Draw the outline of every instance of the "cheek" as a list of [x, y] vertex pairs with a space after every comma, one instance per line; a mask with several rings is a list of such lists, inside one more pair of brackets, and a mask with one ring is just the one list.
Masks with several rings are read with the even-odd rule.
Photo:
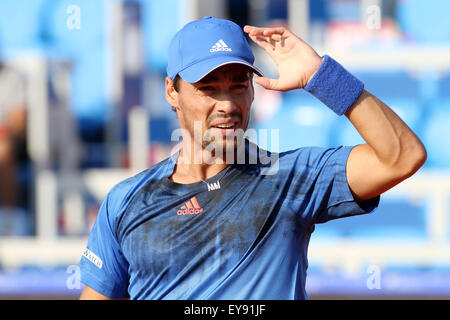
[[252, 103], [253, 103], [254, 97], [254, 89], [252, 85], [250, 85], [246, 92], [243, 94], [242, 94], [240, 98], [242, 102], [242, 104], [249, 108], [250, 108]]
[[197, 121], [201, 123], [204, 128], [207, 121], [208, 115], [208, 100], [201, 97], [198, 97], [190, 99], [183, 99], [180, 104], [180, 111], [182, 118], [183, 122], [184, 123], [180, 124], [190, 131], [192, 131], [194, 127], [194, 123]]
[[253, 102], [253, 95], [251, 94], [247, 94], [241, 97], [240, 96], [239, 102], [240, 108], [242, 111], [244, 117], [248, 117], [248, 116], [250, 112], [251, 106]]

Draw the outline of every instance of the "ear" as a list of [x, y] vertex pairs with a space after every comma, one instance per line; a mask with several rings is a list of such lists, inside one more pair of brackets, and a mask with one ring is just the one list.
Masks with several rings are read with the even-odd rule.
[[178, 93], [175, 89], [173, 85], [173, 80], [169, 77], [167, 76], [165, 79], [165, 96], [168, 103], [175, 108], [178, 108]]

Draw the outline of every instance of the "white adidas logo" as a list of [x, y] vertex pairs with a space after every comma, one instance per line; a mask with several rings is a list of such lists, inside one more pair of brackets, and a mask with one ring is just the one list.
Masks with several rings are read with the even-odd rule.
[[223, 40], [219, 40], [216, 44], [211, 47], [210, 52], [227, 51], [232, 51], [232, 49], [228, 47], [228, 46]]

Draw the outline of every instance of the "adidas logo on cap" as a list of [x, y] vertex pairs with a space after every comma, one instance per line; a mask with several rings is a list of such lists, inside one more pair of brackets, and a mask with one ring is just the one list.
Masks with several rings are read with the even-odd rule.
[[226, 51], [231, 52], [232, 50], [232, 49], [228, 47], [228, 46], [223, 40], [219, 40], [216, 44], [211, 47], [210, 52]]

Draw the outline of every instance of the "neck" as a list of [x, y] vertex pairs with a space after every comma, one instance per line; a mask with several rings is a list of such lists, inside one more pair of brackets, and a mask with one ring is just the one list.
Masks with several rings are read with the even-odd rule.
[[199, 181], [208, 179], [216, 175], [230, 165], [226, 163], [226, 161], [222, 159], [215, 159], [208, 150], [201, 149], [202, 156], [204, 156], [197, 160], [192, 152], [186, 152], [184, 146], [180, 151], [178, 159], [171, 178], [174, 182], [183, 183], [194, 183]]

